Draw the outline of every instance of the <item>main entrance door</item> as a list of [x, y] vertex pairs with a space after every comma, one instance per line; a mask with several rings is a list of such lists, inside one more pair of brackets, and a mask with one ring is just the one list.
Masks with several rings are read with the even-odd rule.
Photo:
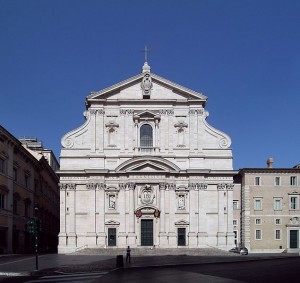
[[298, 248], [298, 230], [290, 230], [290, 248]]
[[151, 219], [142, 219], [141, 222], [141, 246], [153, 246], [153, 220]]

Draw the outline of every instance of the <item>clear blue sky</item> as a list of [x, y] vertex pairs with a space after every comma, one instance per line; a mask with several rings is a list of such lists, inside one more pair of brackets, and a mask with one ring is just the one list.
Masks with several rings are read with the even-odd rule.
[[208, 98], [207, 109], [210, 113], [207, 122], [231, 136], [235, 169], [247, 167], [265, 167], [267, 157], [274, 157], [274, 167], [292, 167], [300, 162], [300, 119], [299, 115], [300, 93], [300, 0], [154, 0], [150, 1], [130, 0], [0, 0], [0, 124], [15, 136], [35, 136], [58, 156], [61, 148], [60, 139], [67, 132], [79, 126], [84, 122], [85, 98], [92, 91], [96, 91], [140, 73], [144, 58], [141, 51], [146, 44], [151, 50], [148, 60], [153, 72], [168, 79], [205, 94]]

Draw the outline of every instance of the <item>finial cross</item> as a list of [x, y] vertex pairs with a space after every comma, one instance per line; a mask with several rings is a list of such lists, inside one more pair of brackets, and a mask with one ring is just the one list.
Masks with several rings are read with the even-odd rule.
[[147, 47], [146, 45], [143, 51], [145, 54], [145, 62], [147, 62], [148, 56], [148, 52], [150, 51]]

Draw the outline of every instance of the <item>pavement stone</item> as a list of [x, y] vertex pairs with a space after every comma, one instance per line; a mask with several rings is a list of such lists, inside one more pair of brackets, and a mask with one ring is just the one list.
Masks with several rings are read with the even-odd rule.
[[[131, 263], [125, 263], [125, 255], [123, 258], [124, 268], [154, 267], [171, 266], [199, 264], [222, 263], [240, 262], [256, 260], [274, 259], [283, 258], [298, 257], [298, 254], [249, 254], [248, 256], [236, 254], [236, 256], [227, 255], [217, 256], [200, 256], [178, 255], [140, 256], [131, 256]], [[116, 265], [117, 261], [115, 257], [110, 259], [102, 260], [93, 262], [88, 264], [81, 265], [77, 264], [77, 265], [62, 266], [55, 268], [48, 269], [34, 272], [33, 275], [43, 275], [77, 273], [107, 271], [111, 271], [117, 269]]]

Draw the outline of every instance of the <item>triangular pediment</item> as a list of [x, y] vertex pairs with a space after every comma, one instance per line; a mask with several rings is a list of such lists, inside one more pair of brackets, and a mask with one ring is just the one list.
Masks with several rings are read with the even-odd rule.
[[[142, 89], [141, 84], [145, 73], [140, 74], [135, 76], [121, 82], [99, 91], [93, 92], [87, 97], [87, 101], [88, 105], [93, 104], [93, 101], [104, 100], [120, 100], [124, 99], [129, 100], [138, 100], [142, 99]], [[152, 83], [150, 99], [161, 100], [183, 99], [192, 100], [199, 100], [205, 103], [208, 98], [200, 92], [195, 91], [180, 85], [157, 75], [153, 73], [149, 73], [152, 79]]]
[[117, 172], [151, 172], [155, 173], [160, 172], [177, 172], [180, 170], [178, 166], [169, 161], [162, 158], [154, 157], [144, 158], [146, 157], [137, 157], [139, 158], [134, 158], [127, 161], [118, 166], [116, 169]]
[[142, 164], [139, 164], [128, 168], [126, 171], [139, 172], [158, 172], [156, 171], [165, 172], [170, 172], [165, 167], [155, 164], [151, 163], [153, 162], [147, 162], [147, 161]]
[[189, 225], [189, 222], [185, 220], [178, 220], [180, 221], [176, 221], [175, 224], [175, 225], [179, 226], [177, 225]]
[[109, 220], [105, 222], [105, 225], [118, 225], [121, 224], [117, 221], [113, 220]]

